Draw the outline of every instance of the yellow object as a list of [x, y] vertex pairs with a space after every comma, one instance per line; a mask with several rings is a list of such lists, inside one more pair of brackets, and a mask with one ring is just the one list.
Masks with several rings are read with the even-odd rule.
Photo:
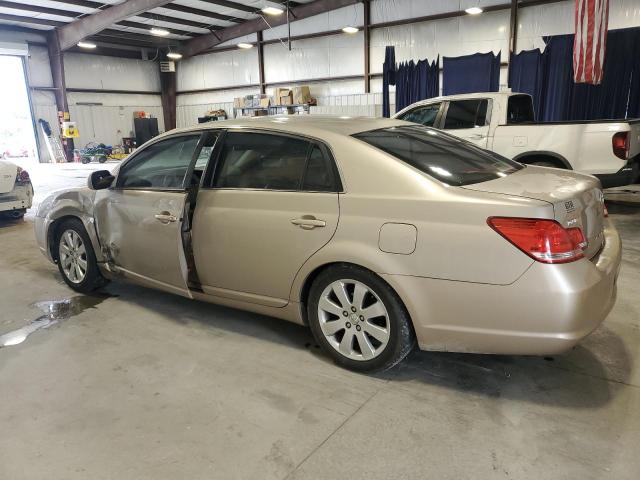
[[79, 132], [77, 128], [76, 122], [63, 122], [62, 125], [62, 136], [65, 138], [78, 138], [79, 136]]

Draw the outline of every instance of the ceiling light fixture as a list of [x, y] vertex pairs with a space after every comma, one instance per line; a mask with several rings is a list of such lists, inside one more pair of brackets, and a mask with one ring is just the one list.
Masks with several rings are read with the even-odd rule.
[[253, 47], [253, 44], [249, 43], [247, 43], [241, 42], [243, 43], [238, 43], [237, 46], [242, 49], [249, 49]]
[[95, 43], [81, 41], [77, 43], [77, 45], [78, 47], [86, 49], [95, 49], [97, 46]]
[[359, 30], [359, 28], [352, 26], [346, 26], [342, 28], [342, 30], [343, 32], [349, 34], [354, 34], [358, 32]]
[[167, 58], [174, 60], [178, 60], [182, 58], [183, 56], [183, 55], [177, 52], [169, 52], [166, 54]]
[[261, 10], [264, 14], [273, 16], [280, 15], [284, 12], [284, 10], [280, 8], [271, 6], [267, 6], [261, 9]]
[[163, 37], [169, 35], [170, 33], [168, 30], [160, 28], [154, 27], [150, 29], [150, 33], [153, 35], [157, 36], [161, 36]]
[[465, 9], [466, 14], [475, 15], [479, 14], [483, 12], [483, 9], [479, 7], [472, 7]]

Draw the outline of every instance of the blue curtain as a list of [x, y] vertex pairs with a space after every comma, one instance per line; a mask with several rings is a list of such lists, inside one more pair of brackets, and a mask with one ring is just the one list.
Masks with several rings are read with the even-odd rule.
[[574, 84], [573, 79], [573, 35], [561, 35], [543, 38], [546, 44], [545, 50], [541, 53], [537, 50], [525, 51], [511, 57], [509, 76], [509, 85], [513, 91], [527, 93], [533, 96], [537, 119], [541, 121], [562, 121], [599, 119], [632, 118], [640, 116], [640, 57], [635, 52], [640, 51], [640, 28], [631, 28], [608, 31], [603, 79], [600, 85]]
[[443, 95], [451, 95], [465, 93], [498, 91], [499, 87], [500, 61], [500, 54], [486, 53], [484, 54], [478, 53], [476, 54], [458, 57], [443, 57]]
[[438, 59], [430, 63], [426, 60], [403, 62], [398, 66], [395, 76], [396, 94], [396, 111], [399, 111], [409, 105], [421, 100], [438, 96], [439, 89]]
[[509, 65], [508, 85], [513, 92], [524, 93], [531, 95], [533, 99], [535, 115], [537, 119], [541, 118], [542, 89], [543, 85], [545, 70], [545, 64], [543, 54], [538, 48], [534, 50], [524, 51], [518, 54], [511, 54]]
[[395, 57], [395, 49], [392, 45], [385, 48], [385, 59], [383, 65], [383, 117], [390, 118], [389, 95], [389, 84], [394, 85], [395, 83], [396, 64]]

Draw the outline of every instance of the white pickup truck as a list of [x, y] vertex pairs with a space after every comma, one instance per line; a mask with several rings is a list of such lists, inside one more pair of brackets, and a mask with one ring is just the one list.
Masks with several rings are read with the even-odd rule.
[[521, 163], [570, 169], [597, 176], [601, 181], [604, 188], [626, 185], [637, 182], [640, 172], [640, 120], [607, 120], [535, 123], [532, 98], [526, 94], [506, 92], [492, 92], [457, 95], [433, 98], [413, 104], [397, 113], [394, 117], [445, 130], [449, 133]]

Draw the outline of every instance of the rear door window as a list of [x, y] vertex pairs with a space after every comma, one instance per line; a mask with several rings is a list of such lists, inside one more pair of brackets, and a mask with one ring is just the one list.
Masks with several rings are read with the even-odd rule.
[[399, 119], [420, 124], [426, 126], [433, 126], [437, 118], [440, 109], [441, 103], [437, 103], [435, 104], [431, 104], [418, 107], [398, 117]]
[[514, 95], [509, 97], [507, 111], [507, 124], [516, 124], [533, 123], [535, 119], [533, 104], [531, 97], [527, 95]]
[[383, 151], [425, 173], [449, 185], [460, 186], [487, 181], [506, 176], [522, 168], [522, 165], [489, 151], [483, 149], [438, 130], [416, 125], [412, 126], [393, 127], [354, 134], [355, 137]]
[[471, 100], [464, 100], [450, 101], [448, 107], [444, 124], [444, 129], [466, 129], [485, 126], [486, 122], [488, 105], [488, 100], [484, 99], [475, 99]]

